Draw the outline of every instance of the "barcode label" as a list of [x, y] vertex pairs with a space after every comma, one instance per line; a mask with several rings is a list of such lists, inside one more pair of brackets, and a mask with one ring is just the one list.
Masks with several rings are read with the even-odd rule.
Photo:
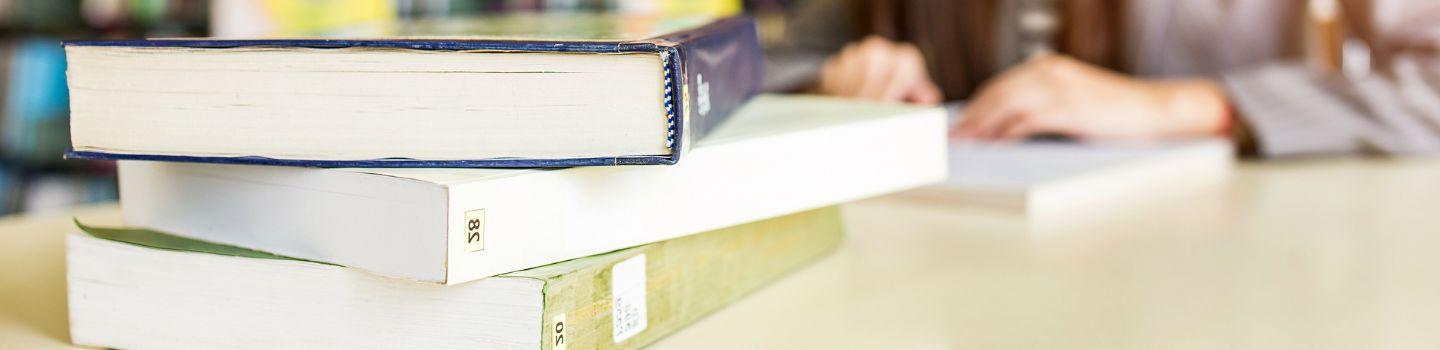
[[613, 342], [617, 344], [643, 331], [647, 326], [646, 295], [646, 255], [640, 254], [616, 264], [611, 268]]
[[465, 212], [464, 217], [464, 224], [466, 231], [466, 239], [464, 247], [466, 252], [474, 252], [483, 250], [485, 246], [484, 241], [485, 220], [484, 209], [477, 209]]

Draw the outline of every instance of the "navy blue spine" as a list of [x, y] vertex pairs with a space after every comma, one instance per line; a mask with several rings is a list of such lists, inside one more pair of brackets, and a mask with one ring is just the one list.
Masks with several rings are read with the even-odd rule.
[[759, 92], [761, 86], [763, 61], [755, 23], [750, 17], [741, 16], [725, 19], [693, 31], [679, 33], [660, 38], [669, 41], [676, 42], [679, 53], [685, 91], [689, 96], [687, 109], [690, 117], [686, 131], [695, 140], [702, 138], [727, 119], [747, 101]]

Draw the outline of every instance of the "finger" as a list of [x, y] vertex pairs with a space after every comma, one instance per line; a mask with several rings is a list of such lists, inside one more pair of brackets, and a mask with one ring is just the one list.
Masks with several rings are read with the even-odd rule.
[[1041, 134], [1054, 134], [1072, 136], [1078, 136], [1084, 134], [1073, 126], [1081, 125], [1072, 117], [1063, 113], [1041, 111], [1029, 113], [1021, 117], [1017, 122], [1004, 127], [998, 137], [1002, 139], [1021, 139]]
[[841, 78], [838, 68], [838, 62], [839, 58], [837, 53], [837, 55], [826, 60], [823, 64], [821, 68], [817, 86], [820, 93], [830, 95], [839, 95], [835, 87], [837, 84], [836, 80]]
[[932, 78], [928, 70], [923, 57], [917, 51], [916, 55], [919, 57], [916, 76], [921, 81], [917, 84], [913, 84], [906, 98], [912, 103], [927, 105], [935, 105], [941, 103], [944, 98], [942, 91]]
[[963, 134], [968, 135], [975, 127], [979, 123], [979, 119], [989, 114], [994, 109], [993, 105], [996, 103], [993, 96], [989, 96], [990, 92], [987, 90], [981, 90], [975, 94], [963, 109], [959, 120], [956, 126], [956, 130]]
[[976, 138], [991, 138], [998, 133], [997, 128], [1010, 122], [1010, 119], [1023, 112], [1007, 107], [999, 107], [983, 113], [975, 114], [968, 114], [964, 117], [966, 121], [975, 121], [970, 124], [962, 126], [961, 133], [961, 137]]
[[997, 118], [1008, 94], [1004, 90], [1004, 84], [993, 82], [988, 86], [984, 87], [965, 109], [959, 124], [955, 130], [958, 137], [974, 137], [980, 134], [985, 126], [995, 123], [992, 119]]
[[836, 80], [841, 79], [839, 67], [840, 62], [843, 58], [848, 45], [843, 47], [839, 51], [825, 59], [822, 64], [817, 87], [820, 93], [830, 95], [838, 95], [838, 91], [835, 90]]
[[1008, 94], [1009, 81], [1015, 74], [1013, 70], [1004, 72], [981, 85], [964, 110], [964, 117], [961, 121], [960, 126], [962, 130], [972, 131], [985, 119], [993, 115]]
[[868, 41], [861, 44], [860, 55], [863, 59], [862, 65], [865, 72], [863, 79], [857, 88], [857, 97], [873, 100], [883, 100], [883, 94], [888, 84], [892, 82], [894, 71], [892, 66], [893, 58], [893, 50], [887, 41]]
[[952, 140], [968, 138], [968, 135], [964, 133], [960, 127], [959, 123], [954, 123], [956, 124], [951, 125], [947, 133], [947, 138]]
[[853, 97], [853, 90], [852, 86], [857, 79], [856, 75], [862, 73], [855, 70], [856, 52], [855, 44], [847, 44], [841, 51], [828, 60], [825, 69], [822, 91], [832, 95], [848, 97]]
[[862, 61], [861, 64], [864, 68], [866, 73], [861, 83], [856, 86], [858, 96], [872, 100], [884, 100], [883, 92], [894, 80], [895, 45], [890, 41], [875, 35], [871, 35], [858, 44], [857, 50]]
[[863, 89], [871, 73], [870, 58], [866, 48], [858, 44], [852, 44], [845, 57], [840, 63], [840, 69], [846, 78], [843, 82], [843, 86], [836, 87], [845, 92], [845, 96], [858, 98], [862, 97]]
[[976, 138], [993, 140], [1000, 139], [1005, 129], [1010, 128], [1012, 125], [1021, 124], [1028, 115], [1028, 113], [1021, 111], [1007, 109], [991, 118], [989, 123], [981, 126], [980, 132]]
[[[890, 101], [909, 102], [914, 103], [922, 97], [918, 94], [924, 93], [926, 88], [934, 87], [927, 72], [923, 56], [916, 47], [910, 44], [901, 44], [897, 46], [898, 53], [894, 66], [895, 71], [894, 78], [884, 93], [884, 98]], [[929, 104], [939, 103], [937, 101], [933, 102], [925, 101]]]
[[[994, 78], [981, 89], [980, 94], [967, 112], [966, 118], [962, 122], [961, 132], [973, 136], [993, 136], [998, 135], [997, 125], [1006, 118], [1017, 113], [1029, 112], [1048, 103], [1049, 96], [1048, 89], [1056, 88], [1042, 79], [1037, 78], [1034, 66], [1026, 65], [1011, 69]], [[974, 110], [976, 118], [970, 118], [969, 110]]]
[[922, 75], [925, 79], [922, 83], [914, 85], [910, 91], [906, 95], [905, 100], [911, 103], [926, 105], [936, 105], [943, 101], [943, 94], [939, 87], [934, 82], [930, 80], [928, 74], [922, 73]]
[[1006, 121], [998, 126], [992, 138], [1007, 140], [1015, 140], [1024, 138], [1031, 135], [1035, 124], [1032, 122], [1033, 116], [1021, 115], [1005, 119]]
[[975, 125], [973, 131], [973, 136], [978, 138], [987, 139], [991, 139], [998, 138], [1004, 128], [1020, 119], [1028, 116], [1030, 112], [1023, 106], [1016, 105], [1012, 100], [1004, 100], [986, 116], [980, 119]]
[[912, 90], [914, 85], [920, 84], [921, 80], [916, 75], [917, 73], [913, 70], [914, 63], [903, 57], [896, 57], [888, 66], [884, 81], [883, 81], [877, 94], [880, 100], [890, 102], [904, 102], [907, 93]]

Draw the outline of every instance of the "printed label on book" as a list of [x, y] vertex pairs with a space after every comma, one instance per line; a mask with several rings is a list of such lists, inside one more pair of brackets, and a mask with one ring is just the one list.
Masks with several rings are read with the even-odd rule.
[[485, 224], [484, 209], [478, 209], [465, 212], [464, 216], [466, 232], [465, 251], [470, 252], [480, 251], [484, 249], [484, 228]]
[[613, 342], [617, 344], [641, 332], [647, 327], [646, 294], [646, 255], [640, 254], [616, 264], [611, 268]]
[[553, 334], [552, 341], [553, 339], [553, 344], [552, 348], [555, 350], [565, 350], [566, 348], [567, 340], [565, 336], [565, 330], [566, 326], [565, 321], [565, 314], [561, 313], [552, 318], [551, 327]]
[[697, 98], [696, 96], [698, 113], [702, 116], [706, 116], [711, 109], [711, 105], [709, 87], [709, 83], [704, 81], [702, 74], [696, 74]]

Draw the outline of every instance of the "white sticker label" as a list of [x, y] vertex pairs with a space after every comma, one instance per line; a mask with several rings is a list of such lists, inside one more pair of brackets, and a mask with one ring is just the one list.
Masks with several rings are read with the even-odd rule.
[[611, 268], [613, 342], [617, 344], [643, 331], [647, 326], [646, 295], [646, 256], [642, 254], [630, 258], [615, 265]]
[[485, 222], [484, 209], [478, 209], [465, 212], [464, 217], [465, 221], [464, 223], [466, 231], [465, 252], [474, 252], [483, 250], [485, 246], [484, 241], [484, 232]]
[[553, 344], [552, 348], [555, 350], [565, 350], [566, 348], [567, 340], [565, 334], [565, 330], [566, 326], [565, 321], [565, 314], [561, 313], [553, 317], [551, 327], [553, 334]]

